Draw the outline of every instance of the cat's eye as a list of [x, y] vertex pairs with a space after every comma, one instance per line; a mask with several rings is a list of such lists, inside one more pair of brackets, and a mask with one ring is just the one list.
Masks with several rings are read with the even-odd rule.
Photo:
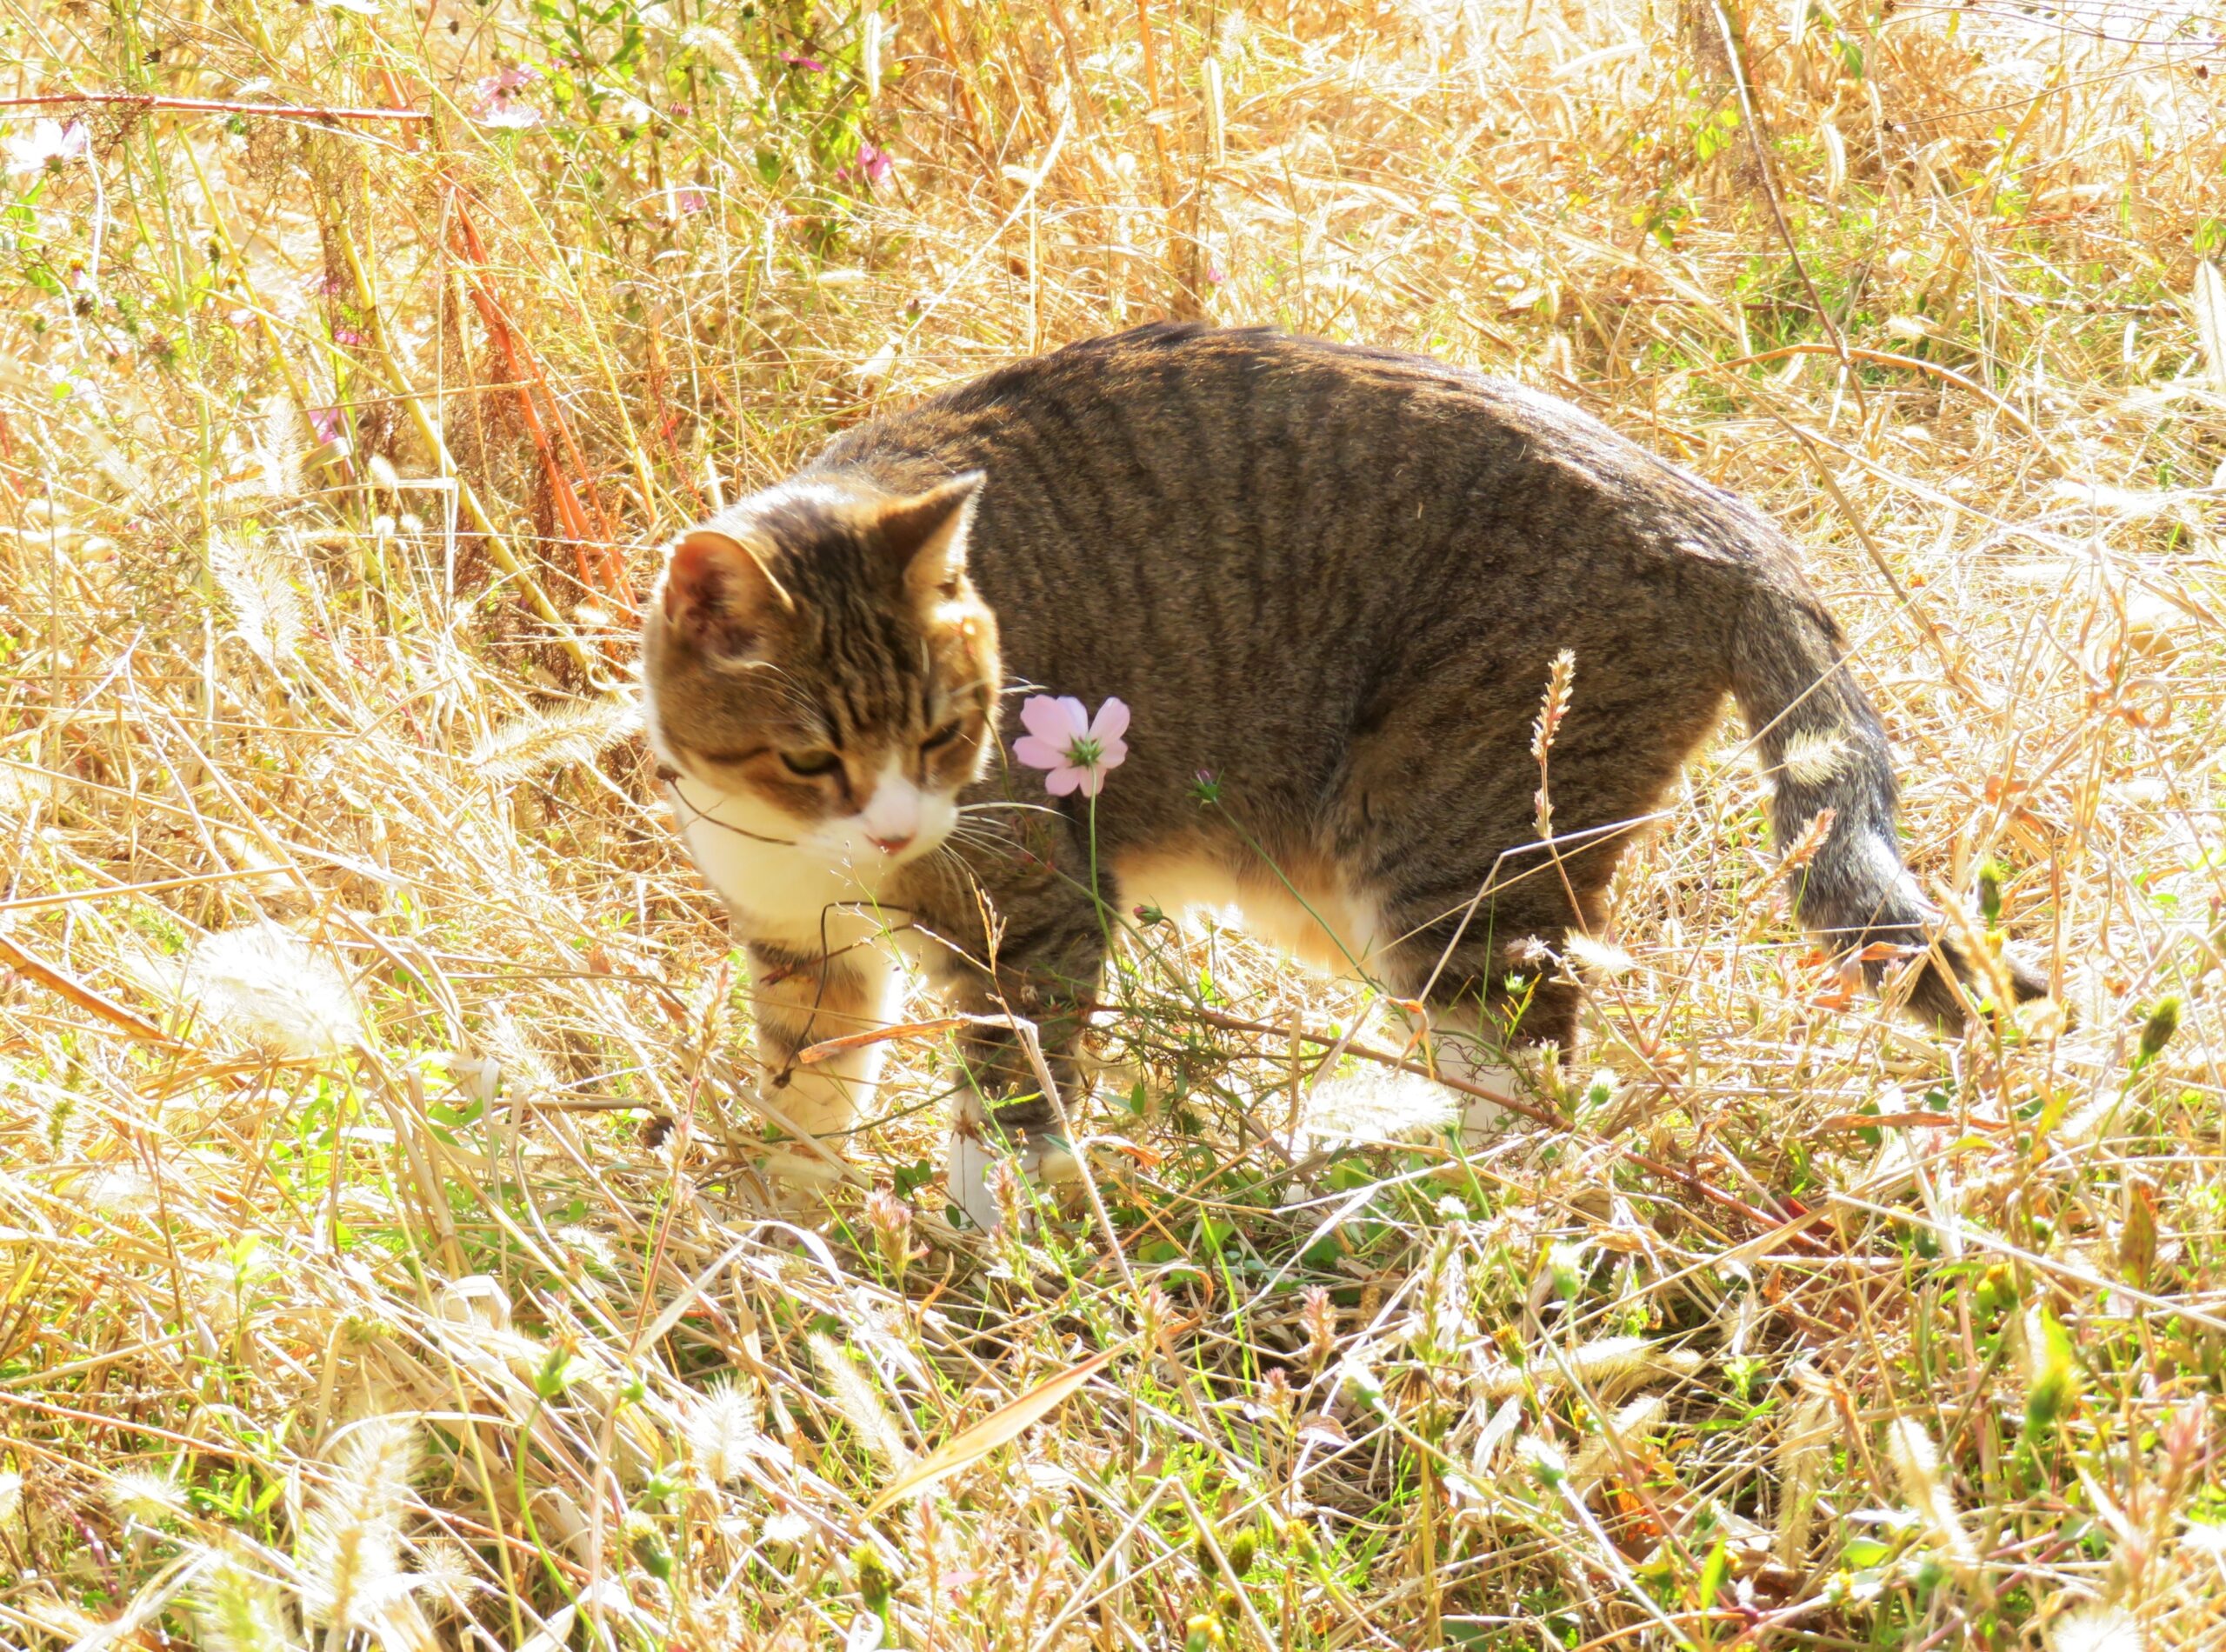
[[949, 744], [957, 737], [961, 730], [961, 723], [955, 720], [930, 734], [919, 743], [922, 751], [931, 751]]
[[840, 765], [841, 760], [838, 755], [830, 750], [817, 749], [800, 752], [783, 751], [780, 754], [783, 763], [791, 772], [801, 776], [821, 776], [834, 772]]

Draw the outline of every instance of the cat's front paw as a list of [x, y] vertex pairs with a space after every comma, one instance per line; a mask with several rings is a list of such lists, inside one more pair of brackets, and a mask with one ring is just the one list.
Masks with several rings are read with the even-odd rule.
[[790, 1133], [828, 1137], [850, 1130], [859, 1114], [862, 1086], [841, 1075], [809, 1069], [792, 1069], [769, 1076], [758, 1084], [755, 1095], [758, 1111], [767, 1121]]
[[1070, 1145], [1059, 1136], [1045, 1132], [1030, 1133], [1017, 1149], [998, 1142], [977, 1126], [963, 1125], [953, 1132], [946, 1162], [947, 1196], [975, 1229], [988, 1233], [1006, 1217], [995, 1186], [1000, 1163], [1009, 1165], [1018, 1183], [1012, 1190], [1014, 1209], [1024, 1209], [1032, 1202], [1029, 1189], [1058, 1186], [1079, 1179], [1080, 1164]]

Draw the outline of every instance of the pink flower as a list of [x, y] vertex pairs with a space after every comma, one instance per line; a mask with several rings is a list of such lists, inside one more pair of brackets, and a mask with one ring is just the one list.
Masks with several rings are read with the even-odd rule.
[[343, 414], [338, 407], [328, 408], [315, 408], [309, 410], [307, 417], [320, 443], [337, 441], [343, 432]]
[[7, 138], [7, 172], [16, 176], [59, 170], [63, 163], [84, 157], [89, 153], [90, 132], [81, 121], [73, 120], [66, 124], [50, 118], [36, 119], [30, 136]]
[[779, 52], [780, 60], [806, 72], [823, 72], [826, 66], [822, 61], [786, 50]]
[[860, 171], [870, 183], [876, 184], [885, 183], [893, 175], [896, 164], [893, 157], [885, 150], [870, 142], [862, 142], [857, 151], [857, 164]]
[[507, 65], [494, 75], [480, 78], [472, 85], [471, 117], [482, 125], [498, 129], [522, 130], [540, 124], [541, 114], [523, 103], [516, 101], [515, 95], [540, 78], [538, 71], [523, 65]]
[[691, 186], [683, 186], [674, 190], [671, 197], [674, 208], [678, 213], [684, 215], [703, 211], [709, 206], [709, 195], [703, 189]]
[[1015, 756], [1030, 767], [1048, 770], [1045, 785], [1051, 795], [1063, 796], [1079, 790], [1084, 797], [1095, 797], [1103, 788], [1105, 774], [1124, 762], [1128, 750], [1123, 736], [1130, 723], [1130, 710], [1119, 698], [1106, 699], [1092, 719], [1079, 699], [1036, 695], [1023, 703], [1021, 716], [1028, 732], [1014, 744]]

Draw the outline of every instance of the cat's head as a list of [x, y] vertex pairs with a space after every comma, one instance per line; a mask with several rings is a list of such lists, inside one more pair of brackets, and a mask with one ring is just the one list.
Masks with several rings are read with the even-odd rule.
[[894, 495], [855, 481], [794, 480], [747, 499], [676, 541], [644, 623], [643, 661], [650, 736], [661, 757], [679, 775], [683, 803], [703, 810], [705, 790], [718, 796], [720, 817], [861, 870], [911, 860], [935, 849], [956, 824], [956, 794], [979, 774], [987, 756], [1001, 676], [995, 620], [966, 576], [966, 540], [982, 476], [970, 472], [917, 495]]

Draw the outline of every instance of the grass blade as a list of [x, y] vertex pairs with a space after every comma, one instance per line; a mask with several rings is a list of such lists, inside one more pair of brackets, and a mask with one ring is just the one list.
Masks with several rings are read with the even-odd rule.
[[2213, 385], [2226, 392], [2226, 281], [2215, 263], [2203, 260], [2196, 265], [2192, 290], [2193, 306], [2197, 323], [2201, 349]]
[[1129, 1346], [1125, 1342], [1091, 1356], [1033, 1388], [959, 1433], [924, 1457], [889, 1487], [866, 1511], [866, 1518], [872, 1518], [903, 1499], [923, 1490], [1013, 1440], [1061, 1404]]

